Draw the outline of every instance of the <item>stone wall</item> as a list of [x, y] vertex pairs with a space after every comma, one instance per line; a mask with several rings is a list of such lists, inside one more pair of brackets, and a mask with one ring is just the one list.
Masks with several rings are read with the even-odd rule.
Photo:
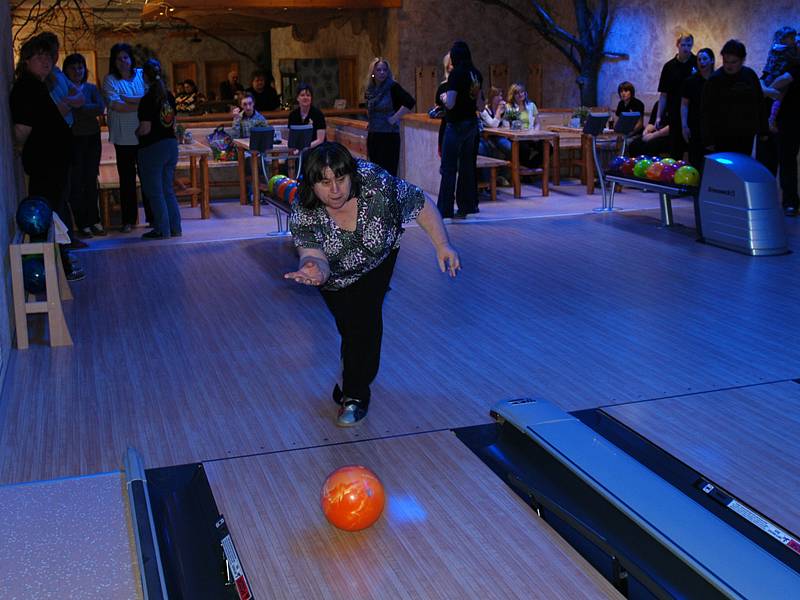
[[22, 180], [21, 167], [18, 159], [14, 157], [12, 128], [8, 97], [13, 77], [13, 62], [11, 36], [11, 22], [8, 3], [1, 3], [0, 8], [0, 88], [3, 92], [0, 106], [0, 246], [3, 250], [2, 255], [3, 275], [0, 285], [0, 375], [5, 373], [11, 348], [13, 316], [13, 304], [11, 292], [11, 280], [9, 268], [8, 245], [16, 231], [15, 218], [16, 208], [22, 192], [20, 184]]

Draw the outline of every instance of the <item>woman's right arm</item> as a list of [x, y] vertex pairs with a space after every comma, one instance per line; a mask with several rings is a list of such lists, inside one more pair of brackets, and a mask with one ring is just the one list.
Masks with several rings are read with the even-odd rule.
[[323, 251], [317, 248], [298, 247], [299, 261], [298, 270], [284, 274], [284, 279], [291, 279], [298, 283], [306, 285], [319, 286], [323, 285], [328, 279], [330, 275], [330, 268], [328, 260]]

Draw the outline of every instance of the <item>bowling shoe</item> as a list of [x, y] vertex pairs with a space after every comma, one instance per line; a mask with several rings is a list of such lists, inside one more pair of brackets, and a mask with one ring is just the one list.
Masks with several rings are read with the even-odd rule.
[[354, 426], [366, 416], [367, 412], [367, 406], [361, 402], [344, 397], [343, 404], [339, 410], [336, 423], [338, 427], [350, 427]]

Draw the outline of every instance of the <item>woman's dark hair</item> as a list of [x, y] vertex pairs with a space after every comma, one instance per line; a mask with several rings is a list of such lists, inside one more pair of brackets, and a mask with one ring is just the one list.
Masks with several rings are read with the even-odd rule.
[[124, 52], [130, 57], [131, 65], [132, 74], [135, 67], [135, 60], [132, 48], [128, 43], [118, 43], [111, 47], [109, 62], [109, 73], [116, 77], [118, 79], [122, 79], [122, 75], [116, 65], [116, 60], [119, 53]]
[[298, 85], [298, 87], [296, 91], [295, 97], [299, 96], [301, 92], [306, 91], [313, 97], [313, 90], [311, 85], [307, 83], [303, 82]]
[[726, 42], [721, 50], [720, 54], [724, 55], [727, 54], [736, 56], [743, 60], [746, 58], [746, 48], [744, 44], [740, 41], [735, 39], [731, 39]]
[[313, 148], [307, 150], [303, 159], [303, 164], [298, 193], [300, 205], [305, 208], [312, 209], [320, 206], [320, 201], [313, 189], [314, 185], [323, 179], [325, 169], [329, 167], [336, 177], [349, 175], [351, 182], [350, 198], [358, 197], [361, 190], [360, 179], [358, 174], [356, 161], [346, 147], [336, 142], [324, 142]]
[[156, 58], [149, 58], [144, 64], [142, 68], [147, 81], [150, 85], [149, 91], [151, 89], [155, 97], [156, 105], [159, 106], [165, 102], [168, 98], [168, 93], [165, 81], [161, 73], [161, 64]]
[[450, 57], [454, 66], [458, 66], [464, 64], [468, 65], [472, 63], [471, 53], [468, 46], [464, 41], [459, 40], [455, 42], [450, 50]]
[[26, 61], [41, 53], [52, 57], [52, 48], [50, 42], [40, 34], [31, 38], [22, 44], [19, 53], [19, 59], [15, 68], [15, 81], [17, 81], [23, 76], [27, 69]]
[[635, 88], [632, 83], [628, 81], [623, 81], [625, 82], [620, 83], [618, 87], [618, 96], [624, 91], [629, 91], [631, 94], [631, 98], [635, 98]]
[[88, 69], [85, 58], [82, 54], [76, 53], [71, 54], [64, 59], [62, 66], [62, 71], [66, 72], [68, 68], [73, 65], [82, 65], [84, 68], [84, 74], [81, 83], [85, 83], [88, 78]]
[[706, 47], [701, 49], [697, 52], [697, 55], [703, 53], [708, 55], [712, 61], [713, 62], [716, 60], [715, 55], [712, 49]]
[[184, 82], [185, 86], [187, 84], [191, 86], [192, 90], [190, 93], [194, 93], [195, 95], [198, 91], [198, 88], [195, 82], [191, 79], [186, 79]]

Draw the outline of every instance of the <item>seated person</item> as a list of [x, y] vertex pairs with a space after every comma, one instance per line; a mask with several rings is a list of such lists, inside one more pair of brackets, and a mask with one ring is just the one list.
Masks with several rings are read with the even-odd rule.
[[178, 113], [189, 114], [196, 113], [198, 109], [198, 90], [197, 86], [193, 80], [188, 79], [183, 82], [184, 92], [182, 101], [179, 105], [177, 97], [176, 100], [176, 109]]
[[227, 74], [227, 79], [220, 84], [219, 89], [220, 93], [219, 98], [222, 101], [229, 101], [234, 99], [236, 92], [244, 91], [244, 87], [239, 82], [239, 76], [237, 71], [233, 70]]
[[622, 113], [627, 112], [636, 112], [641, 113], [642, 117], [636, 125], [631, 134], [632, 136], [641, 134], [643, 130], [643, 115], [645, 114], [645, 107], [642, 101], [635, 97], [635, 88], [632, 83], [625, 81], [618, 86], [618, 93], [620, 100], [616, 108], [614, 122], [621, 117]]
[[251, 86], [245, 90], [253, 95], [256, 110], [261, 111], [274, 111], [280, 109], [280, 97], [274, 87], [274, 77], [263, 70], [259, 69], [253, 72], [251, 79]]
[[[512, 128], [517, 121], [521, 124], [521, 129], [540, 130], [540, 125], [538, 114], [538, 109], [535, 104], [529, 100], [525, 86], [521, 83], [513, 83], [510, 87], [507, 94], [504, 121], [509, 123]], [[537, 167], [541, 165], [542, 151], [542, 142], [519, 142], [519, 148], [520, 164], [527, 167]], [[511, 141], [502, 137], [502, 141], [498, 141], [498, 145], [507, 156], [511, 156]]]
[[[652, 109], [648, 125], [644, 129], [641, 135], [632, 138], [628, 147], [629, 155], [634, 157], [641, 155], [655, 156], [668, 155], [670, 151], [669, 124], [656, 130], [655, 123], [658, 113], [658, 107], [659, 103], [657, 100]], [[662, 118], [662, 123], [669, 123], [668, 116]]]
[[244, 93], [240, 100], [239, 107], [233, 109], [232, 137], [237, 138], [250, 138], [250, 130], [254, 127], [266, 127], [268, 124], [267, 119], [260, 114], [255, 108], [255, 101], [252, 95], [248, 93]]
[[[501, 90], [495, 87], [490, 87], [488, 94], [488, 98], [484, 109], [479, 113], [480, 119], [479, 125], [481, 130], [485, 127], [496, 128], [502, 126], [502, 121], [506, 106]], [[495, 136], [486, 137], [482, 135], [479, 139], [478, 155], [507, 160], [510, 156], [510, 147], [505, 151], [498, 143], [502, 138]], [[498, 184], [502, 186], [510, 185], [508, 180], [510, 176], [509, 169], [505, 167], [497, 179]], [[487, 181], [489, 177], [488, 169], [479, 169], [479, 181]]]

